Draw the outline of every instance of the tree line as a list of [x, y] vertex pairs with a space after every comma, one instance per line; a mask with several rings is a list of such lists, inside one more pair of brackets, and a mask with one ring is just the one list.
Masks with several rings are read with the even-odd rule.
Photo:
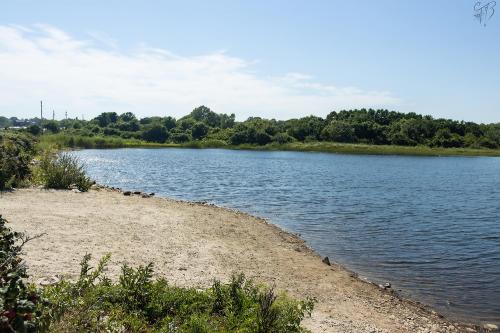
[[[204, 105], [194, 109], [190, 114], [178, 119], [169, 116], [137, 118], [133, 113], [128, 112], [121, 114], [114, 112], [105, 112], [88, 121], [73, 119], [40, 121], [39, 119], [25, 120], [28, 131], [37, 136], [43, 132], [54, 133], [62, 132], [73, 135], [86, 136], [106, 136], [160, 143], [184, 143], [193, 141], [216, 140], [232, 145], [252, 144], [250, 145], [283, 144], [294, 142], [310, 142], [319, 141], [384, 145], [415, 146], [419, 145], [448, 148], [453, 147], [487, 148], [494, 149], [500, 148], [500, 123], [492, 124], [483, 124], [445, 119], [436, 119], [432, 116], [384, 110], [364, 109], [333, 111], [324, 118], [313, 115], [297, 119], [284, 120], [266, 119], [258, 117], [251, 117], [244, 121], [236, 122], [234, 114], [216, 113]], [[4, 118], [2, 124], [10, 119]]]

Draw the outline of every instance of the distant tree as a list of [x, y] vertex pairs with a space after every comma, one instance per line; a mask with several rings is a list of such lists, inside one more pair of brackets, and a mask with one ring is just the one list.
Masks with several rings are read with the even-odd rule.
[[196, 120], [190, 117], [186, 118], [184, 118], [177, 121], [176, 126], [179, 130], [185, 132], [189, 130], [193, 127], [196, 122]]
[[162, 118], [160, 117], [147, 117], [140, 119], [140, 121], [139, 121], [141, 125], [146, 125], [156, 123], [158, 124], [162, 122]]
[[35, 135], [39, 135], [42, 131], [41, 127], [35, 124], [33, 125], [28, 126], [27, 131], [32, 134]]
[[172, 117], [168, 116], [166, 117], [165, 117], [163, 121], [163, 125], [165, 126], [167, 130], [170, 130], [176, 127], [176, 119]]
[[331, 121], [323, 130], [321, 135], [324, 139], [329, 141], [344, 142], [351, 142], [355, 141], [355, 137], [354, 128], [347, 123], [343, 121]]
[[165, 127], [157, 124], [155, 125], [154, 125], [150, 128], [145, 130], [142, 134], [142, 138], [147, 141], [151, 142], [155, 142], [162, 143], [166, 141], [168, 137], [168, 133]]
[[128, 121], [124, 121], [122, 120], [118, 122], [118, 128], [122, 131], [134, 132], [139, 131], [140, 127], [139, 121], [136, 119], [134, 118]]
[[199, 140], [203, 138], [208, 134], [209, 128], [207, 125], [201, 122], [198, 122], [194, 124], [191, 130], [191, 134], [194, 140]]
[[229, 140], [230, 144], [234, 145], [238, 145], [242, 144], [247, 143], [249, 142], [248, 129], [244, 124], [240, 124], [236, 125], [234, 133], [230, 136]]
[[119, 136], [121, 133], [119, 129], [107, 127], [103, 129], [103, 134], [107, 136]]
[[11, 123], [9, 119], [5, 117], [1, 116], [0, 117], [0, 128], [3, 128], [11, 126]]
[[189, 116], [197, 121], [202, 122], [206, 124], [211, 127], [219, 127], [220, 125], [220, 116], [209, 108], [203, 105], [201, 106], [196, 108], [191, 112]]
[[260, 130], [255, 132], [252, 142], [253, 143], [255, 143], [259, 145], [265, 145], [271, 142], [272, 140], [271, 136], [264, 131]]
[[230, 115], [224, 114], [220, 114], [220, 128], [223, 129], [230, 128], [234, 127], [235, 123], [235, 114], [233, 113]]
[[130, 122], [138, 119], [136, 117], [133, 113], [129, 112], [127, 112], [122, 114], [117, 118], [120, 120], [124, 122]]
[[104, 112], [106, 113], [101, 113], [100, 115], [93, 119], [93, 120], [97, 122], [97, 124], [101, 127], [105, 127], [113, 123], [116, 123], [118, 120], [118, 116], [116, 112]]
[[308, 137], [318, 140], [320, 139], [321, 133], [325, 125], [325, 121], [321, 118], [316, 116], [309, 116], [303, 118], [291, 120], [287, 122], [288, 130], [288, 134], [300, 141], [304, 141]]
[[58, 133], [59, 131], [59, 127], [57, 122], [53, 120], [48, 120], [50, 121], [45, 121], [43, 124], [43, 128], [44, 128], [52, 132], [53, 133]]
[[186, 133], [172, 133], [170, 137], [171, 140], [175, 143], [184, 143], [190, 141], [191, 137]]
[[455, 147], [463, 147], [464, 145], [464, 138], [459, 135], [455, 133], [451, 133], [451, 131], [447, 128], [442, 128], [437, 131], [435, 137], [432, 139], [431, 146], [438, 147], [450, 148]]
[[289, 143], [295, 141], [295, 139], [286, 133], [282, 133], [284, 132], [276, 134], [272, 137], [272, 141], [280, 144], [284, 144]]

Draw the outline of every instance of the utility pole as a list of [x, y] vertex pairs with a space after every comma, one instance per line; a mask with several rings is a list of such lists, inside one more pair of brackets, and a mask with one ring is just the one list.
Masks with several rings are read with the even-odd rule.
[[65, 112], [65, 118], [67, 121], [68, 118], [67, 113], [67, 109]]
[[43, 103], [44, 102], [40, 101], [40, 115], [41, 115], [40, 120], [42, 123], [43, 119]]
[[54, 122], [55, 118], [55, 110], [53, 110], [53, 119], [52, 119]]

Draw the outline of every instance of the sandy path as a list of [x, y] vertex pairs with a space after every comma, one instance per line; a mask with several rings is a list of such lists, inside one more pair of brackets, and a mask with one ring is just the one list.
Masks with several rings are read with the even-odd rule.
[[0, 194], [0, 213], [11, 222], [11, 228], [33, 235], [44, 231], [47, 235], [26, 245], [26, 257], [30, 274], [36, 279], [58, 275], [77, 276], [79, 268], [78, 264], [86, 252], [98, 258], [107, 253], [112, 253], [112, 263], [109, 270], [110, 274], [117, 274], [121, 263], [136, 265], [153, 262], [157, 274], [165, 277], [175, 284], [187, 286], [209, 286], [215, 277], [226, 281], [233, 272], [243, 272], [249, 277], [271, 284], [297, 297], [311, 296], [318, 300], [312, 317], [303, 324], [314, 332], [390, 332], [455, 332], [464, 331], [438, 317], [357, 279], [340, 267], [323, 265], [320, 257], [305, 246], [303, 241], [258, 218], [221, 208], [159, 198], [128, 197], [118, 192], [103, 190], [81, 193], [31, 189]]

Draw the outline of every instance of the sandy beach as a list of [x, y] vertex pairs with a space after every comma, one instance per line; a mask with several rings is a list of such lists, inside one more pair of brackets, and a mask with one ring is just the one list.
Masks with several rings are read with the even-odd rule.
[[25, 247], [25, 258], [33, 281], [54, 276], [75, 277], [79, 272], [79, 262], [86, 253], [92, 254], [94, 261], [108, 253], [113, 257], [108, 272], [116, 277], [122, 264], [137, 265], [153, 262], [156, 274], [165, 277], [175, 285], [205, 287], [210, 286], [214, 278], [227, 281], [233, 272], [242, 272], [248, 277], [268, 284], [297, 298], [314, 297], [317, 301], [312, 317], [304, 320], [304, 326], [315, 332], [358, 332], [362, 333], [475, 332], [474, 329], [449, 322], [437, 313], [397, 297], [371, 284], [361, 281], [350, 272], [335, 264], [329, 266], [298, 237], [284, 231], [260, 218], [223, 208], [156, 197], [144, 198], [139, 195], [125, 196], [120, 192], [107, 189], [93, 190], [87, 193], [34, 189], [25, 189], [0, 194], [0, 214], [10, 222], [11, 228], [33, 235], [45, 233], [43, 237], [34, 240]]

